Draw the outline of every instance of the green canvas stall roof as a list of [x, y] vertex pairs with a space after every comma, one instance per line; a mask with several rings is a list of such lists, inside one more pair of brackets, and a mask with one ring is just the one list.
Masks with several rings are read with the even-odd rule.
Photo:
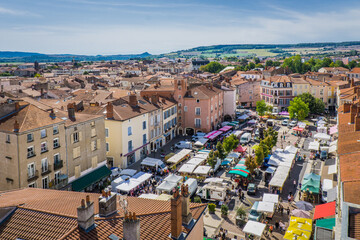
[[247, 166], [243, 166], [237, 165], [231, 169], [234, 170], [240, 170], [246, 172], [246, 173], [250, 173], [249, 169], [248, 171], [246, 167]]
[[102, 179], [110, 175], [111, 174], [111, 170], [108, 169], [106, 165], [105, 165], [77, 179], [71, 183], [73, 192], [74, 191], [81, 191]]
[[327, 219], [320, 219], [316, 220], [316, 227], [319, 227], [332, 230], [336, 223], [335, 218], [331, 218]]
[[232, 123], [228, 123], [227, 126], [236, 126], [238, 124]]
[[321, 177], [321, 176], [314, 173], [309, 173], [304, 176], [304, 180], [308, 180], [311, 179], [320, 181]]
[[307, 191], [312, 192], [317, 194], [318, 192], [319, 194], [320, 186], [320, 181], [312, 180], [314, 179], [310, 179], [306, 181], [303, 181], [303, 184], [301, 188], [302, 191]]
[[232, 121], [231, 123], [235, 124], [239, 124], [239, 121]]
[[242, 171], [238, 170], [232, 170], [228, 172], [230, 173], [228, 174], [233, 174], [238, 175], [243, 177], [247, 177], [248, 175], [248, 174]]

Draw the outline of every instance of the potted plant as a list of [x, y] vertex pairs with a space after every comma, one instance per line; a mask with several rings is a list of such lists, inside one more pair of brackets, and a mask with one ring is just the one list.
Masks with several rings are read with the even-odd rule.
[[221, 205], [221, 214], [223, 218], [227, 217], [229, 209], [227, 205], [226, 204], [222, 204], [224, 205]]
[[241, 226], [245, 223], [245, 221], [246, 211], [242, 208], [238, 208], [236, 214], [236, 225]]
[[216, 205], [214, 203], [210, 203], [209, 205], [208, 203], [209, 212], [210, 214], [214, 214], [215, 212]]
[[195, 196], [194, 199], [194, 203], [202, 203], [201, 200], [201, 198], [199, 196]]

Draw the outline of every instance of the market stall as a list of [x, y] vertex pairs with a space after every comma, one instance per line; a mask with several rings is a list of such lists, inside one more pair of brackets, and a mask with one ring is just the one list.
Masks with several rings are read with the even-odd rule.
[[204, 158], [200, 158], [194, 157], [192, 158], [185, 163], [188, 164], [189, 164], [197, 166], [202, 164], [205, 160]]
[[338, 133], [338, 126], [336, 125], [329, 128], [329, 134], [332, 135]]
[[233, 151], [236, 152], [241, 152], [242, 153], [247, 151], [247, 147], [242, 147], [241, 145], [237, 145], [239, 146]]
[[232, 129], [232, 126], [225, 126], [221, 128], [220, 127], [219, 131], [226, 132]]
[[186, 158], [190, 156], [190, 153], [193, 151], [189, 149], [183, 149], [177, 153], [173, 156], [168, 159], [167, 162], [167, 163], [176, 165], [177, 164], [182, 161]]
[[120, 172], [120, 176], [125, 175], [130, 176], [130, 177], [136, 174], [137, 170], [131, 169], [125, 169]]
[[202, 147], [207, 143], [208, 139], [209, 138], [205, 138], [206, 137], [202, 138], [198, 138], [197, 140], [193, 145], [196, 147]]
[[336, 203], [335, 201], [327, 203], [323, 204], [322, 204], [315, 206], [314, 216], [313, 218], [314, 220], [324, 218], [335, 216], [336, 210]]
[[320, 143], [316, 141], [312, 141], [314, 142], [310, 142], [308, 148], [308, 150], [319, 151], [320, 145]]
[[244, 233], [248, 234], [248, 238], [250, 234], [251, 235], [256, 237], [256, 238], [260, 239], [262, 236], [266, 226], [267, 225], [256, 221], [249, 220], [244, 227], [243, 230]]
[[264, 202], [268, 202], [277, 204], [279, 200], [279, 195], [277, 194], [273, 194], [265, 193], [264, 192], [262, 201]]
[[164, 181], [172, 182], [177, 183], [179, 183], [183, 178], [184, 177], [173, 174], [171, 174], [165, 178]]
[[230, 169], [229, 174], [233, 174], [238, 176], [245, 177], [245, 178], [248, 177], [249, 173], [243, 170], [239, 169], [233, 169], [235, 170], [231, 170]]
[[167, 193], [172, 194], [171, 192], [177, 187], [177, 183], [175, 182], [163, 181], [160, 185], [156, 187], [156, 191], [160, 194], [161, 193]]
[[209, 166], [198, 166], [193, 172], [193, 174], [202, 175], [208, 175], [211, 169], [211, 167]]
[[279, 190], [278, 194], [279, 193], [281, 192], [284, 184], [289, 174], [290, 168], [291, 167], [283, 166], [279, 166], [276, 170], [272, 178], [269, 183], [269, 187], [274, 189], [275, 190]]
[[177, 171], [180, 173], [191, 174], [197, 166], [198, 165], [187, 164], [183, 164], [179, 170]]
[[314, 135], [314, 138], [317, 139], [321, 140], [325, 140], [327, 141], [331, 139], [330, 135], [329, 135], [325, 133], [318, 133]]

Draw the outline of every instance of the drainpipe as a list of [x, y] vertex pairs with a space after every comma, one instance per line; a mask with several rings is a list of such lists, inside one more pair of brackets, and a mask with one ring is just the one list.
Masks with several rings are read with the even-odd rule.
[[21, 181], [20, 172], [20, 161], [19, 146], [19, 137], [18, 133], [16, 133], [17, 139], [17, 147], [18, 163], [18, 174], [19, 188], [21, 188], [21, 184], [20, 179]]

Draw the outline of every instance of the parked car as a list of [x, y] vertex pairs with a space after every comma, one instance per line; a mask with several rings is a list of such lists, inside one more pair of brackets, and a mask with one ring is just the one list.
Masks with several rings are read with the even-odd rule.
[[297, 125], [297, 121], [294, 120], [290, 122], [289, 126], [294, 127]]
[[320, 159], [322, 160], [326, 160], [328, 156], [328, 155], [327, 151], [323, 151], [325, 150], [321, 151], [320, 155]]
[[188, 148], [186, 149], [191, 149], [192, 147], [192, 143], [188, 141], [181, 141], [175, 144], [175, 148], [181, 149]]
[[288, 126], [289, 122], [289, 121], [285, 119], [285, 120], [282, 121], [282, 125], [284, 126]]
[[248, 219], [254, 221], [260, 221], [261, 217], [262, 217], [262, 213], [257, 212], [257, 208], [259, 203], [259, 201], [255, 201], [249, 213]]
[[255, 183], [249, 183], [247, 190], [248, 195], [256, 195], [257, 191], [257, 187]]
[[196, 134], [192, 136], [192, 141], [196, 142], [199, 138], [203, 138], [206, 134], [202, 132], [197, 132]]
[[251, 133], [245, 133], [241, 136], [240, 140], [240, 144], [248, 144], [251, 140]]

